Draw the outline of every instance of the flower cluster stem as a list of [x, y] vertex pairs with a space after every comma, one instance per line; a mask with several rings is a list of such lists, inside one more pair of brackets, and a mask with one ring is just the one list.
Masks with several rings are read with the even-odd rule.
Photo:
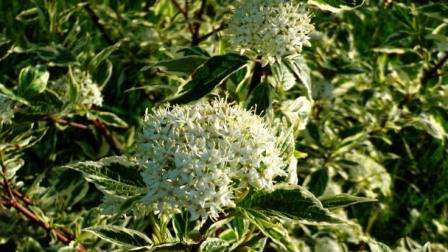
[[253, 73], [249, 87], [249, 95], [256, 87], [256, 86], [260, 84], [263, 74], [263, 68], [261, 62], [257, 60], [255, 63], [254, 70], [253, 68]]

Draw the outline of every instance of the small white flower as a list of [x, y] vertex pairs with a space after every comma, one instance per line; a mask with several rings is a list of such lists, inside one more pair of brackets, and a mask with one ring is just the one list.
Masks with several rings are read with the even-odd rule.
[[221, 100], [217, 100], [210, 103], [206, 102], [183, 106], [166, 107], [155, 109], [152, 114], [146, 114], [142, 131], [137, 140], [137, 158], [144, 169], [142, 176], [148, 188], [148, 192], [144, 202], [152, 206], [156, 213], [178, 213], [187, 209], [192, 219], [204, 218], [208, 216], [215, 218], [226, 208], [235, 207], [235, 200], [250, 189], [259, 190], [272, 190], [274, 183], [274, 179], [280, 176], [287, 176], [288, 164], [284, 162], [276, 145], [276, 138], [272, 130], [263, 121], [260, 117], [235, 105], [231, 105]]
[[251, 50], [262, 57], [262, 61], [273, 63], [278, 58], [291, 55], [299, 54], [304, 46], [310, 46], [310, 34], [314, 29], [310, 16], [303, 5], [284, 0], [246, 0], [236, 11], [232, 19], [229, 24], [229, 31], [232, 36], [231, 43], [243, 50]]
[[81, 103], [88, 106], [94, 105], [99, 106], [101, 106], [103, 102], [103, 98], [100, 90], [97, 84], [92, 82], [91, 78], [87, 78], [82, 84], [81, 89]]
[[0, 125], [11, 123], [11, 120], [14, 116], [13, 108], [14, 104], [12, 100], [3, 95], [0, 94]]
[[93, 105], [102, 106], [103, 100], [102, 94], [100, 89], [98, 85], [93, 81], [91, 76], [88, 72], [79, 70], [78, 68], [73, 71], [73, 76], [77, 82], [79, 86], [80, 93], [79, 98], [79, 103], [88, 107], [90, 107]]

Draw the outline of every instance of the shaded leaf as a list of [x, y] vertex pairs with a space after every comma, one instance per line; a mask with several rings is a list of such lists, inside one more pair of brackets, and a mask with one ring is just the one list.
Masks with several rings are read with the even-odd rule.
[[124, 246], [132, 248], [139, 248], [152, 245], [152, 241], [144, 234], [135, 230], [134, 230], [119, 226], [104, 225], [102, 226], [97, 226], [91, 227], [84, 229], [84, 230], [93, 234], [107, 241], [117, 245]]
[[197, 56], [210, 57], [210, 54], [205, 50], [199, 47], [195, 46], [195, 47], [184, 48], [179, 50], [178, 52], [180, 52], [184, 54], [184, 56]]
[[181, 58], [163, 61], [158, 62], [154, 66], [158, 68], [160, 68], [164, 71], [183, 74], [189, 75], [193, 73], [193, 71], [205, 62], [207, 61], [207, 57], [201, 56], [192, 55], [190, 56], [186, 56]]
[[267, 216], [261, 212], [256, 210], [239, 208], [238, 211], [247, 219], [259, 229], [265, 236], [269, 237], [272, 241], [278, 245], [285, 251], [297, 251], [296, 247], [294, 243], [291, 239], [286, 228], [279, 223], [273, 223], [271, 219]]
[[340, 195], [328, 196], [327, 196], [319, 198], [322, 203], [323, 206], [330, 209], [336, 208], [340, 208], [345, 207], [356, 204], [368, 202], [375, 202], [378, 200], [364, 197], [359, 197], [347, 194], [338, 194]]
[[23, 98], [17, 95], [12, 91], [4, 86], [4, 85], [0, 83], [0, 93], [12, 100], [19, 102], [26, 105], [29, 105], [29, 102]]
[[190, 251], [193, 246], [194, 245], [183, 243], [185, 242], [176, 242], [172, 243], [168, 243], [157, 245], [152, 247], [147, 251], [152, 252], [171, 252], [176, 251], [183, 252]]
[[176, 104], [182, 104], [197, 100], [206, 95], [225, 80], [233, 73], [245, 65], [248, 60], [246, 57], [235, 54], [226, 54], [228, 55], [216, 56], [211, 58], [200, 67], [193, 73], [192, 78], [184, 87], [182, 92], [176, 97], [170, 100], [171, 103]]
[[37, 66], [35, 67], [29, 66], [24, 68], [20, 71], [19, 78], [18, 89], [19, 96], [30, 97], [45, 91], [49, 77], [49, 72], [42, 66]]
[[297, 220], [302, 220], [314, 222], [340, 222], [337, 218], [333, 217], [329, 211], [323, 207], [320, 201], [310, 192], [298, 185], [278, 184], [272, 192], [259, 191], [255, 192], [248, 196], [240, 203], [239, 207], [246, 209], [257, 210], [270, 215], [285, 217]]
[[145, 195], [146, 197], [146, 193], [142, 194], [141, 194], [128, 198], [121, 203], [118, 210], [115, 214], [120, 214], [125, 213], [132, 209], [138, 202], [139, 204]]
[[263, 82], [256, 86], [254, 90], [251, 93], [248, 99], [247, 104], [247, 109], [252, 110], [254, 110], [256, 114], [260, 115], [264, 115], [266, 111], [267, 110], [271, 107], [272, 103], [272, 89], [269, 83]]
[[107, 84], [111, 77], [113, 72], [113, 67], [112, 63], [108, 60], [103, 61], [98, 67], [94, 76], [95, 79], [98, 84], [98, 86], [102, 88], [103, 87]]
[[121, 42], [119, 42], [111, 46], [107, 47], [93, 57], [93, 58], [89, 63], [88, 68], [92, 73], [96, 71], [102, 62], [106, 60], [109, 56], [121, 46]]
[[[312, 174], [311, 177], [309, 184], [308, 182], [308, 187], [309, 189], [314, 195], [319, 196], [323, 194], [327, 186], [329, 181], [329, 176], [327, 167], [322, 169], [320, 169]], [[324, 207], [326, 207], [325, 204]]]

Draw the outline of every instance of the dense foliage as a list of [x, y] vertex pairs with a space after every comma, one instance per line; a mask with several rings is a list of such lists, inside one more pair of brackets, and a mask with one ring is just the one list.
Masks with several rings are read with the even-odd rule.
[[28, 1], [2, 0], [0, 8], [0, 251], [108, 251], [112, 250], [173, 251], [448, 251], [448, 5], [445, 1], [381, 0], [350, 1], [342, 0], [146, 0], [116, 1], [34, 0]]

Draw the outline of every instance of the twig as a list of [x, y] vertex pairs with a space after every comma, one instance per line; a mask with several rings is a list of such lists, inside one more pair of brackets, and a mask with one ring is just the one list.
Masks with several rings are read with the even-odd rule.
[[190, 4], [189, 6], [189, 0], [185, 0], [185, 5], [184, 3], [185, 8], [184, 9], [188, 18], [189, 18], [189, 8]]
[[[25, 202], [33, 203], [28, 199], [27, 199], [19, 192], [15, 192], [11, 187], [7, 178], [7, 170], [5, 164], [1, 163], [3, 175], [4, 179], [2, 184], [5, 192], [7, 193], [8, 199], [0, 202], [0, 204], [6, 207], [11, 207], [15, 209], [29, 220], [34, 223], [43, 228], [47, 231], [55, 235], [57, 239], [65, 244], [68, 244], [75, 239], [70, 235], [65, 233], [57, 228], [53, 228], [47, 223], [42, 220], [31, 211], [27, 206], [23, 206], [15, 197], [19, 198]], [[82, 252], [87, 251], [85, 247], [80, 243], [75, 251]]]
[[9, 187], [9, 182], [7, 178], [7, 172], [6, 165], [5, 165], [2, 163], [1, 162], [2, 171], [4, 179], [3, 178], [3, 183], [2, 183], [4, 191], [6, 192], [8, 196], [11, 200], [15, 200], [15, 198], [10, 186]]
[[110, 132], [104, 123], [97, 119], [92, 121], [95, 126], [105, 138], [116, 154], [121, 154], [122, 150], [121, 148], [121, 144], [118, 141]]
[[207, 2], [207, 0], [202, 0], [200, 8], [196, 13], [196, 18], [200, 20], [200, 18], [201, 20], [204, 13]]
[[213, 29], [213, 30], [206, 34], [198, 38], [196, 42], [199, 44], [201, 42], [207, 39], [214, 34], [225, 29], [226, 27], [226, 26], [223, 22], [221, 25], [216, 28]]
[[175, 0], [171, 0], [171, 1], [178, 10], [184, 17], [187, 23], [187, 26], [191, 34], [195, 33], [194, 32], [193, 27], [190, 22], [188, 11], [182, 8], [180, 4]]
[[9, 206], [14, 208], [21, 213], [28, 219], [34, 223], [40, 226], [49, 232], [53, 233], [59, 241], [63, 242], [64, 244], [68, 244], [73, 240], [71, 237], [67, 237], [63, 232], [57, 229], [52, 229], [51, 226], [40, 219], [32, 212], [27, 207], [23, 206], [20, 204], [15, 200], [10, 200], [9, 202]]
[[202, 24], [203, 18], [207, 3], [207, 0], [201, 0], [201, 4], [198, 10], [194, 14], [193, 20], [192, 21], [189, 15], [189, 0], [185, 0], [185, 8], [182, 7], [177, 0], [171, 0], [176, 9], [183, 15], [187, 23], [188, 29], [191, 34], [191, 46], [197, 46], [201, 42], [205, 40], [211, 36], [215, 33], [220, 31], [224, 29], [226, 25], [222, 24], [218, 27], [214, 29], [210, 32], [202, 36], [200, 34], [200, 29]]
[[[97, 130], [98, 129], [100, 133], [106, 140], [112, 148], [115, 153], [117, 154], [121, 154], [122, 150], [121, 145], [117, 139], [113, 136], [109, 130], [106, 125], [97, 119], [91, 121]], [[63, 125], [67, 125], [83, 130], [87, 130], [89, 129], [88, 125], [83, 124], [69, 121], [61, 118], [55, 118], [50, 116], [45, 118], [46, 120]]]
[[171, 1], [178, 10], [185, 18], [186, 19], [188, 20], [189, 19], [188, 14], [188, 13], [185, 9], [184, 10], [181, 6], [177, 1], [178, 0], [171, 0]]
[[75, 128], [86, 130], [88, 129], [88, 126], [80, 123], [73, 122], [60, 118], [48, 118], [55, 123], [59, 123], [58, 124], [71, 126]]
[[195, 46], [199, 44], [202, 40], [200, 40], [200, 33], [201, 23], [206, 6], [207, 2], [207, 0], [202, 0], [201, 3], [201, 5], [197, 12], [195, 14], [195, 18], [193, 26], [192, 39], [192, 46]]
[[263, 76], [263, 68], [261, 63], [258, 59], [255, 63], [254, 70], [249, 87], [249, 95], [256, 87], [256, 86], [260, 84], [262, 76]]
[[[8, 185], [9, 191], [10, 189], [14, 197], [22, 201], [27, 205], [32, 205], [34, 204], [33, 201], [18, 191], [13, 189]], [[4, 181], [0, 181], [0, 185], [4, 188], [5, 188], [5, 183]]]
[[445, 65], [445, 64], [448, 60], [448, 53], [438, 61], [433, 67], [426, 70], [423, 74], [420, 82], [423, 86], [427, 84], [428, 81], [432, 78], [437, 76], [437, 71]]

